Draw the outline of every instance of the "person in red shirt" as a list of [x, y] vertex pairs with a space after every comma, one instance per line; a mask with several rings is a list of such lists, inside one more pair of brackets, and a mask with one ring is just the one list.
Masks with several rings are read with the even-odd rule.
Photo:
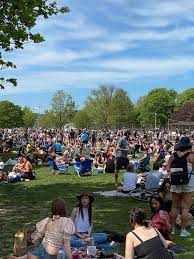
[[160, 231], [160, 232], [166, 240], [171, 240], [171, 236], [172, 226], [170, 223], [170, 217], [168, 212], [163, 209], [163, 201], [160, 195], [158, 194], [154, 194], [150, 199], [150, 206], [152, 213], [151, 222], [150, 222], [153, 227]]

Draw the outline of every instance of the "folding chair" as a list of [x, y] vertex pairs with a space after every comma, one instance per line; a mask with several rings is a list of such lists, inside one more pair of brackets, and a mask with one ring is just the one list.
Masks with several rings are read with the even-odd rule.
[[49, 164], [50, 170], [50, 174], [54, 174], [54, 173], [58, 174], [60, 173], [64, 173], [68, 172], [69, 168], [69, 165], [67, 164], [59, 164], [57, 165], [53, 158], [49, 157]]
[[92, 174], [92, 166], [93, 160], [88, 158], [86, 158], [86, 159], [80, 162], [75, 162], [74, 167], [76, 174], [81, 177], [84, 176], [88, 176], [88, 172], [89, 173], [91, 172]]

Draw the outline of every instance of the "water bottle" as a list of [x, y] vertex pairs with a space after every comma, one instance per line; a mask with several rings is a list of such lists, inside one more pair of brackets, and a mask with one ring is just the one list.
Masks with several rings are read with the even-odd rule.
[[66, 259], [65, 253], [63, 249], [60, 249], [57, 256], [57, 259]]
[[87, 246], [87, 254], [93, 256], [97, 255], [96, 254], [96, 251], [95, 240], [92, 238], [91, 237], [89, 244]]

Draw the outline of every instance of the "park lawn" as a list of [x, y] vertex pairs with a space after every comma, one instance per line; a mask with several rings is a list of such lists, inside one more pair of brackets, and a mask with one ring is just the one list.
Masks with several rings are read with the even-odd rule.
[[[36, 168], [37, 180], [33, 181], [7, 185], [0, 185], [0, 227], [1, 231], [0, 240], [0, 258], [3, 259], [12, 253], [14, 238], [14, 233], [19, 229], [26, 228], [24, 229], [33, 230], [35, 226], [35, 223], [47, 216], [50, 210], [50, 205], [52, 200], [57, 197], [60, 196], [65, 199], [67, 205], [69, 216], [72, 209], [77, 203], [76, 195], [80, 194], [84, 190], [89, 190], [93, 192], [105, 190], [112, 190], [114, 185], [113, 175], [105, 174], [81, 178], [72, 174], [72, 171], [70, 175], [48, 175], [49, 169], [45, 167]], [[149, 205], [148, 203], [142, 203], [129, 198], [119, 197], [105, 197], [95, 194], [96, 199], [94, 205], [95, 210], [94, 221], [94, 231], [110, 230], [126, 234], [129, 230], [129, 210], [134, 207], [142, 207], [148, 212], [150, 212]], [[175, 236], [174, 241], [178, 244], [192, 251], [178, 257], [182, 259], [190, 258], [194, 259], [194, 230], [192, 230], [192, 236], [187, 238], [181, 238]], [[122, 244], [118, 253], [124, 254], [124, 244]]]

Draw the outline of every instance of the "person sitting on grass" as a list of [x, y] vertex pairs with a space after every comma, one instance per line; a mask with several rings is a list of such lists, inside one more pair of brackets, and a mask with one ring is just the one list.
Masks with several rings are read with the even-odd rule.
[[130, 162], [127, 168], [127, 172], [125, 172], [122, 178], [122, 186], [119, 186], [117, 189], [118, 192], [127, 193], [131, 192], [130, 191], [135, 189], [136, 187], [137, 182], [138, 178], [136, 173], [134, 173], [133, 168], [133, 164], [131, 163]]
[[18, 160], [18, 163], [12, 168], [12, 172], [14, 172], [16, 176], [17, 174], [21, 179], [29, 181], [27, 180], [33, 180], [35, 177], [33, 173], [33, 169], [30, 158], [28, 157], [30, 156], [20, 156]]
[[8, 179], [7, 175], [4, 171], [4, 162], [0, 162], [0, 184], [7, 183], [8, 183]]
[[20, 156], [18, 159], [18, 162], [13, 166], [12, 171], [12, 172], [19, 173], [20, 173], [23, 168], [24, 168], [25, 164], [24, 160], [24, 156]]
[[103, 173], [105, 169], [106, 159], [104, 155], [104, 152], [102, 151], [98, 151], [100, 152], [97, 152], [95, 157], [94, 159], [94, 163], [96, 170], [97, 173]]
[[170, 223], [170, 216], [168, 212], [164, 210], [164, 204], [162, 199], [160, 195], [158, 194], [154, 194], [150, 199], [150, 207], [152, 212], [151, 221], [151, 225], [157, 229], [162, 235], [166, 240], [171, 240], [171, 236], [172, 226]]
[[[72, 259], [70, 240], [71, 235], [75, 233], [75, 228], [73, 223], [71, 219], [67, 217], [67, 211], [65, 203], [63, 199], [59, 198], [53, 200], [51, 206], [51, 216], [46, 218], [42, 220], [36, 224], [36, 230], [32, 236], [32, 241], [37, 247], [35, 251], [20, 257], [11, 256], [9, 259], [37, 259], [41, 258], [48, 259], [57, 259], [57, 255], [60, 249], [63, 249], [67, 259]], [[41, 238], [43, 238], [41, 244], [38, 244]]]
[[135, 208], [131, 210], [130, 217], [130, 224], [133, 228], [134, 230], [128, 233], [126, 238], [125, 253], [125, 259], [132, 259], [136, 258], [147, 259], [152, 259], [156, 258], [161, 259], [172, 259], [175, 257], [167, 251], [167, 244], [165, 240], [159, 231], [155, 228], [149, 225], [149, 224], [146, 220], [146, 214], [144, 210], [140, 208]]
[[172, 192], [170, 190], [171, 186], [171, 182], [170, 179], [167, 178], [166, 180], [165, 178], [162, 184], [160, 189], [159, 190], [159, 194], [161, 197], [164, 203], [164, 209], [168, 212], [170, 213], [172, 205]]
[[72, 212], [71, 217], [74, 223], [76, 231], [74, 235], [71, 238], [71, 246], [74, 247], [86, 247], [88, 243], [92, 240], [94, 240], [95, 244], [96, 244], [97, 248], [105, 248], [110, 247], [109, 242], [108, 244], [107, 234], [103, 233], [97, 233], [91, 234], [93, 226], [93, 209], [92, 205], [94, 201], [94, 199], [93, 195], [89, 192], [83, 192], [81, 195], [77, 196], [78, 200], [78, 203], [77, 207], [73, 208]]

